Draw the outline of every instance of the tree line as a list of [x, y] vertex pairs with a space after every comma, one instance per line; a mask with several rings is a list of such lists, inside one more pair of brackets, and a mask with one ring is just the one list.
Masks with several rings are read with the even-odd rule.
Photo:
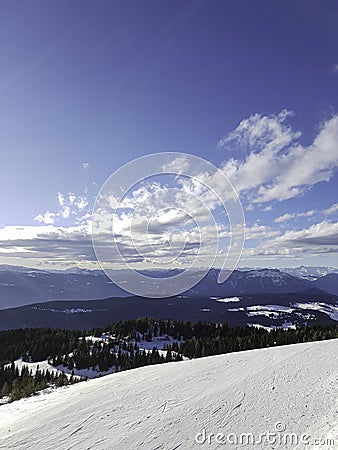
[[[62, 366], [74, 374], [74, 370], [91, 369], [100, 372], [115, 372], [150, 365], [182, 360], [184, 358], [197, 358], [224, 353], [260, 348], [337, 338], [338, 334], [338, 325], [312, 325], [290, 329], [277, 329], [269, 330], [253, 327], [232, 327], [224, 323], [195, 322], [170, 320], [159, 320], [151, 318], [142, 318], [133, 320], [126, 320], [104, 327], [83, 331], [46, 328], [22, 329], [4, 331], [0, 332], [0, 397], [7, 396], [12, 400], [30, 395], [49, 386], [59, 386], [75, 382], [74, 375], [69, 378], [62, 372]], [[51, 371], [37, 370], [35, 374], [24, 368], [19, 372], [14, 363], [19, 357], [28, 362], [36, 362], [48, 360], [51, 365], [59, 368], [60, 372], [57, 376]], [[152, 350], [140, 349], [140, 341], [152, 342], [155, 337], [172, 338], [164, 348], [165, 352], [159, 351], [155, 346], [159, 341], [155, 340]], [[91, 339], [87, 336], [106, 337], [100, 340]]]
[[84, 379], [76, 378], [72, 375], [68, 378], [64, 372], [57, 372], [46, 370], [40, 370], [38, 366], [34, 374], [27, 366], [23, 366], [20, 371], [13, 361], [11, 365], [0, 367], [0, 397], [8, 396], [10, 402], [29, 396], [37, 392], [52, 386], [55, 387], [60, 387], [75, 383]]

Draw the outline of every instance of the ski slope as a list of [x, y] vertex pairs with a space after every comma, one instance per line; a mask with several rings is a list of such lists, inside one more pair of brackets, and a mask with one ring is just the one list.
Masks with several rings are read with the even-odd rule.
[[[83, 450], [87, 449], [126, 450], [143, 449], [147, 450], [164, 449], [171, 450], [231, 448], [236, 449], [274, 448], [279, 449], [338, 449], [338, 339], [235, 353], [141, 368], [110, 375], [9, 404], [0, 406], [0, 449], [61, 449]], [[262, 433], [272, 433], [275, 445], [268, 445]], [[294, 445], [287, 440], [290, 433], [294, 433]], [[320, 440], [321, 445], [313, 445], [315, 439]], [[244, 433], [254, 442], [246, 441]], [[228, 443], [223, 446], [224, 438]]]

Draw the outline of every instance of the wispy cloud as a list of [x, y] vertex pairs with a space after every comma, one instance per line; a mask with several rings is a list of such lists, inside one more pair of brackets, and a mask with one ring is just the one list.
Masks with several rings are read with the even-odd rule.
[[271, 239], [264, 240], [258, 245], [253, 248], [247, 248], [244, 253], [244, 256], [250, 258], [263, 258], [286, 257], [299, 258], [307, 256], [313, 257], [328, 254], [334, 254], [338, 253], [338, 222], [332, 222], [324, 220], [309, 227], [298, 230], [289, 230], [282, 234]]
[[333, 251], [338, 252], [338, 222], [332, 222], [324, 220], [305, 229], [294, 231], [289, 231], [275, 240], [275, 245], [282, 245], [294, 248], [308, 249], [313, 247], [322, 248], [322, 251]]
[[91, 263], [95, 267], [95, 255], [93, 251], [90, 232], [90, 224], [67, 227], [63, 227], [52, 225], [47, 225], [25, 226], [21, 227], [9, 226], [0, 229], [0, 256], [10, 253], [11, 258], [15, 258], [19, 261], [26, 261], [25, 265], [38, 266], [53, 262], [61, 266], [77, 265], [83, 263], [87, 265]]
[[68, 219], [72, 217], [79, 219], [79, 216], [85, 214], [85, 210], [88, 205], [88, 201], [86, 196], [79, 195], [78, 196], [71, 192], [66, 195], [59, 192], [57, 195], [57, 199], [59, 206], [59, 210], [54, 212], [47, 211], [34, 216], [34, 220], [42, 224], [48, 225], [53, 224], [60, 220], [64, 219]]
[[49, 211], [46, 212], [42, 214], [39, 214], [33, 218], [37, 221], [37, 222], [46, 224], [46, 225], [50, 224], [54, 224], [55, 220], [56, 214]]
[[57, 195], [59, 205], [62, 207], [64, 206], [64, 202], [65, 200], [63, 194], [61, 194], [60, 191]]
[[293, 129], [285, 123], [287, 118], [294, 115], [293, 111], [283, 110], [277, 115], [264, 116], [257, 113], [241, 121], [237, 128], [221, 139], [218, 143], [218, 147], [230, 149], [235, 146], [236, 148], [240, 145], [253, 149], [257, 152], [264, 149], [277, 152], [284, 147], [289, 144], [294, 140], [301, 136], [300, 132], [291, 130]]
[[276, 230], [269, 226], [265, 225], [257, 224], [257, 223], [250, 227], [246, 227], [246, 240], [259, 239], [267, 240], [268, 239], [273, 237], [277, 237], [280, 233], [279, 230]]
[[289, 111], [282, 111], [279, 115], [264, 116], [256, 114], [241, 122], [237, 128], [219, 142], [219, 147], [225, 149], [234, 145], [241, 146], [245, 154], [244, 159], [236, 159], [232, 157], [223, 163], [223, 170], [240, 194], [247, 197], [254, 203], [262, 203], [277, 200], [281, 201], [296, 197], [302, 194], [310, 187], [320, 182], [330, 180], [338, 166], [338, 116], [336, 115], [324, 122], [311, 144], [306, 146], [297, 142], [301, 135], [298, 131], [295, 131], [285, 123], [290, 115]]
[[316, 211], [312, 210], [309, 210], [309, 211], [298, 213], [287, 213], [275, 219], [275, 223], [281, 223], [294, 219], [302, 217], [310, 217], [314, 215]]
[[338, 212], [338, 203], [336, 203], [331, 206], [332, 207], [327, 208], [324, 212], [326, 215], [330, 215], [335, 213]]
[[269, 205], [263, 208], [264, 213], [265, 212], [267, 212], [272, 211], [273, 207], [272, 209], [272, 205]]

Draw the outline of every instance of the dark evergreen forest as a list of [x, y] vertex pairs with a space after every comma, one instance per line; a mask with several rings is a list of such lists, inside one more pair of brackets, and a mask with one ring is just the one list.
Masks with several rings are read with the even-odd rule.
[[[157, 320], [149, 318], [122, 321], [103, 328], [96, 328], [85, 332], [48, 328], [18, 329], [0, 332], [0, 397], [7, 397], [11, 401], [28, 396], [48, 387], [56, 387], [68, 385], [87, 378], [74, 376], [75, 370], [88, 369], [96, 369], [99, 377], [100, 372], [116, 372], [144, 366], [207, 356], [225, 353], [268, 347], [337, 338], [338, 334], [338, 325], [314, 325], [291, 329], [276, 329], [270, 330], [252, 327], [232, 327], [223, 323], [215, 323], [163, 320]], [[51, 365], [58, 368], [60, 372], [56, 375], [47, 370], [37, 370], [35, 374], [24, 368], [20, 372], [13, 362], [19, 358], [30, 363], [48, 360]], [[164, 345], [164, 352], [158, 350], [160, 338], [166, 339], [168, 343]], [[152, 350], [142, 349], [142, 342], [154, 343]], [[68, 368], [68, 378], [62, 370]]]

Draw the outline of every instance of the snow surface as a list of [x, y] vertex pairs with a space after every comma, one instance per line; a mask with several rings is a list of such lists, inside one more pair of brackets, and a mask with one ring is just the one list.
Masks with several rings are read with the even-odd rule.
[[[89, 368], [77, 369], [75, 366], [73, 370], [74, 374], [74, 378], [77, 378], [86, 377], [90, 379], [108, 375], [114, 373], [115, 369], [114, 367], [109, 368], [107, 371], [100, 371], [99, 367], [97, 366], [93, 368]], [[71, 377], [72, 370], [60, 364], [61, 365], [56, 366], [57, 371], [63, 371], [69, 379], [70, 375]]]
[[111, 335], [110, 333], [103, 333], [100, 337], [92, 336], [94, 335], [85, 336], [85, 340], [88, 341], [90, 341], [94, 343], [98, 342], [105, 343], [109, 343], [110, 340], [114, 340], [115, 339], [115, 335]]
[[301, 309], [311, 310], [315, 310], [323, 313], [327, 315], [333, 320], [338, 321], [338, 305], [336, 305], [336, 306], [320, 302], [315, 302], [311, 303], [296, 303], [292, 305], [294, 306]]
[[[45, 371], [47, 370], [55, 375], [61, 374], [63, 370], [68, 378], [72, 377], [71, 376], [71, 371], [68, 373], [65, 372], [64, 369], [67, 369], [62, 366], [54, 367], [53, 365], [49, 364], [47, 360], [42, 361], [38, 362], [26, 362], [21, 359], [21, 358], [15, 361], [14, 360], [15, 367], [18, 368], [20, 374], [23, 367], [27, 367], [29, 371], [31, 371], [33, 375], [35, 375], [38, 367], [40, 371]], [[8, 367], [12, 364], [8, 364], [4, 367]], [[80, 376], [78, 377], [74, 376], [74, 378], [80, 378]]]
[[[173, 345], [173, 343], [177, 343], [179, 345], [184, 340], [179, 341], [171, 336], [167, 335], [163, 335], [165, 336], [153, 336], [151, 341], [149, 341], [141, 339], [137, 342], [136, 343], [138, 346], [140, 350], [151, 350], [155, 347], [159, 350], [163, 350], [165, 345]], [[134, 345], [135, 344], [135, 340], [133, 340]], [[165, 354], [166, 356], [166, 351]]]
[[[338, 400], [337, 384], [338, 380], [338, 339], [227, 354], [192, 360], [145, 367], [115, 374], [59, 389], [49, 394], [43, 394], [0, 406], [0, 449], [91, 450], [167, 449], [171, 450], [231, 448], [236, 449], [271, 448], [301, 450], [306, 448], [327, 449], [337, 448], [338, 434], [337, 404]], [[336, 440], [336, 445], [305, 446], [302, 442], [297, 445], [286, 444], [287, 435], [293, 431], [300, 440], [305, 432], [311, 442], [318, 438]], [[237, 445], [219, 445], [211, 435], [211, 443], [198, 444], [195, 436], [205, 429], [207, 435], [221, 433], [227, 438], [232, 434], [232, 438], [237, 440]], [[252, 433], [256, 443], [261, 433], [275, 433], [278, 445], [240, 443], [240, 433]]]
[[278, 318], [282, 313], [292, 313], [295, 309], [280, 305], [263, 305], [265, 306], [258, 305], [254, 305], [252, 306], [248, 306], [247, 309], [247, 317], [260, 316], [274, 317]]
[[295, 310], [291, 308], [286, 306], [278, 305], [252, 305], [254, 306], [249, 306], [248, 305], [247, 310], [267, 310], [277, 312], [284, 312], [291, 313]]
[[210, 297], [210, 299], [215, 300], [218, 302], [225, 303], [238, 302], [242, 300], [238, 297], [219, 298], [217, 297]]
[[[58, 309], [51, 308], [35, 307], [31, 307], [31, 309], [36, 310], [42, 311], [46, 311], [58, 313], [69, 314], [89, 313], [100, 311], [107, 311], [107, 309], [102, 308], [93, 310], [93, 309], [74, 308]], [[59, 291], [62, 292], [64, 291]]]

